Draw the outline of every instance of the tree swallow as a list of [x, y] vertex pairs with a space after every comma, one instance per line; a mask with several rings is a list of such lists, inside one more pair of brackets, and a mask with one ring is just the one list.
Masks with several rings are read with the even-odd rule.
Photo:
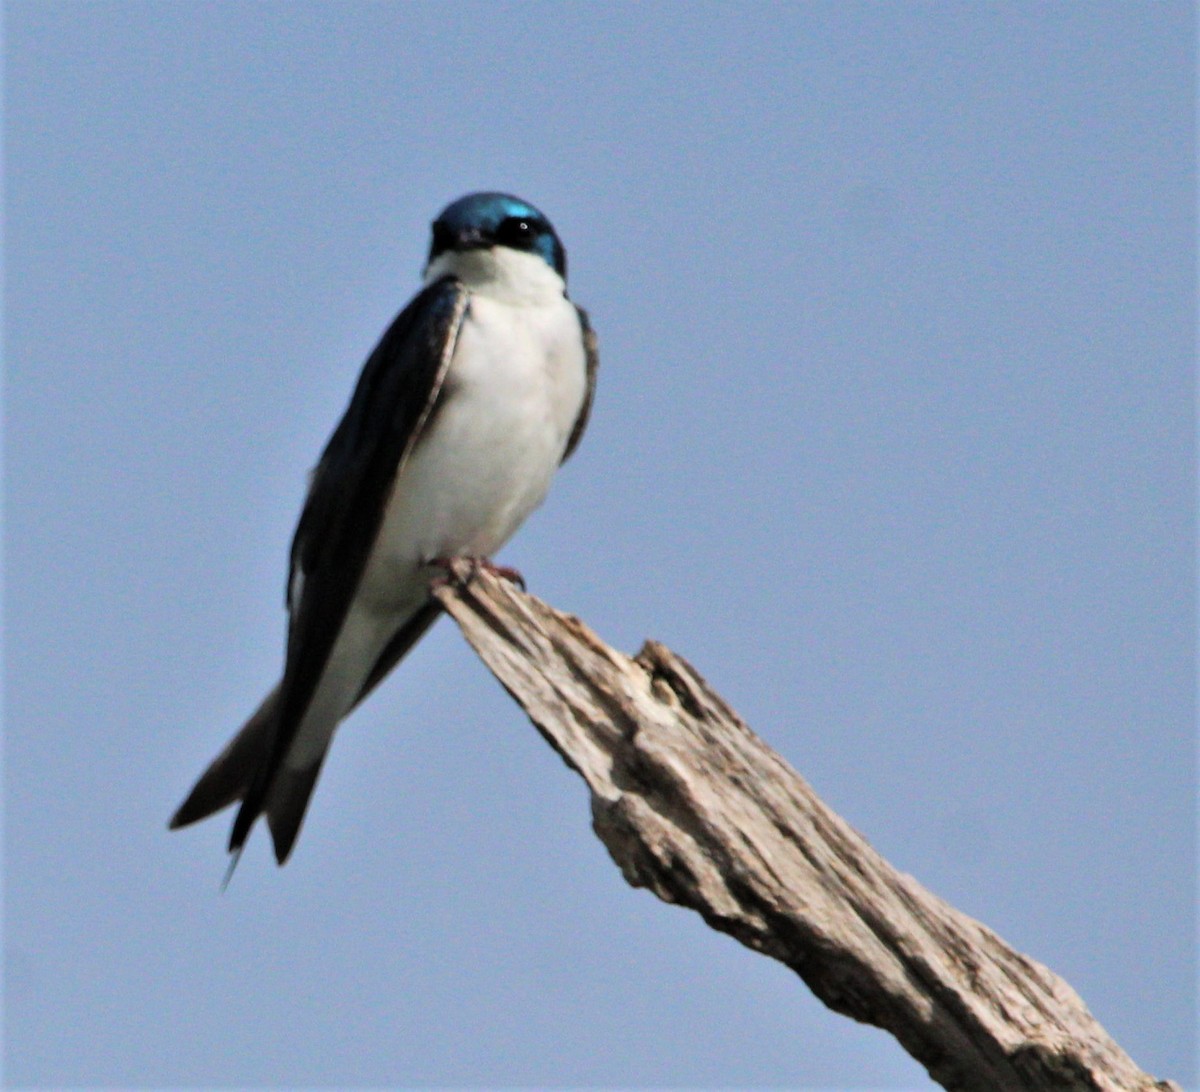
[[228, 843], [231, 873], [256, 819], [265, 813], [277, 861], [284, 864], [296, 840], [318, 774], [338, 724], [389, 673], [441, 613], [429, 587], [450, 557], [489, 559], [544, 499], [556, 468], [576, 449], [589, 416], [598, 365], [597, 343], [585, 313], [566, 296], [566, 253], [550, 221], [531, 204], [505, 193], [476, 193], [451, 203], [434, 222], [423, 288], [390, 324], [364, 366], [351, 400], [314, 470], [292, 545], [286, 595], [288, 626], [283, 677], [205, 772], [169, 822], [175, 830], [241, 801]]

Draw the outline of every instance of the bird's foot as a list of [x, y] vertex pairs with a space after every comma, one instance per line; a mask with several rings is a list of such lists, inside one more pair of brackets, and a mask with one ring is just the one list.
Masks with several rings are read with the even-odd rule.
[[523, 591], [527, 589], [523, 575], [515, 568], [497, 565], [488, 558], [475, 556], [463, 557], [442, 556], [431, 559], [427, 564], [444, 570], [444, 575], [435, 578], [435, 586], [443, 585], [457, 579], [452, 566], [455, 561], [466, 561], [469, 566], [469, 571], [462, 582], [464, 586], [469, 585], [480, 571], [488, 572], [517, 585]]

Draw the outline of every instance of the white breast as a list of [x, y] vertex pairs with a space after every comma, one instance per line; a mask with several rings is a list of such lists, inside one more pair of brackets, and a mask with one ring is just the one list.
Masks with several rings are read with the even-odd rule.
[[585, 396], [586, 364], [578, 314], [559, 288], [557, 294], [539, 293], [537, 299], [515, 299], [510, 295], [473, 291], [443, 390], [444, 400], [396, 482], [360, 590], [367, 602], [386, 613], [422, 593], [429, 574], [421, 567], [436, 556], [491, 556], [545, 498]]

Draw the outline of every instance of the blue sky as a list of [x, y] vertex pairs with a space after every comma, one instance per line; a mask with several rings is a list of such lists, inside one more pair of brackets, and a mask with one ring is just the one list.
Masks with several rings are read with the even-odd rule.
[[11, 1086], [785, 1085], [808, 1088], [928, 1088], [924, 1074], [886, 1035], [826, 1012], [791, 973], [624, 883], [590, 830], [586, 794], [444, 621], [339, 733], [293, 860], [279, 871], [257, 830], [230, 890], [220, 896], [227, 818], [168, 835], [167, 816], [280, 670], [286, 551], [309, 469], [342, 410], [366, 352], [418, 283], [430, 218], [450, 199], [482, 187], [516, 191], [548, 212], [569, 249], [572, 296], [588, 308], [601, 338], [602, 376], [592, 427], [549, 499], [504, 553], [539, 594], [629, 652], [651, 636], [679, 651], [891, 862], [1065, 977], [1133, 1058], [1156, 1075], [1195, 1082], [1194, 10], [1186, 3], [1054, 5], [57, 4], [5, 6], [5, 1078]]

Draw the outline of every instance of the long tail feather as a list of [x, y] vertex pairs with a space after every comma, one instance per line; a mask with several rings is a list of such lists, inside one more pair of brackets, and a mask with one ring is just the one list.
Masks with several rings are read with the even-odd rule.
[[[246, 723], [207, 768], [169, 822], [172, 830], [200, 821], [235, 803], [241, 803], [227, 845], [232, 858], [224, 883], [228, 884], [253, 824], [260, 815], [266, 815], [278, 864], [285, 863], [294, 846], [325, 757], [322, 752], [307, 768], [297, 769], [273, 758], [281, 706], [281, 686], [276, 686]], [[441, 613], [441, 605], [432, 599], [420, 606], [385, 646], [355, 696], [352, 705], [360, 703], [406, 653]]]
[[[267, 696], [252, 716], [208, 767], [170, 820], [170, 829], [178, 829], [206, 818], [234, 803], [245, 800], [250, 788], [261, 775], [268, 758], [278, 711], [279, 688], [275, 687]], [[278, 863], [283, 864], [293, 848], [324, 758], [304, 770], [294, 770], [285, 766], [278, 769], [271, 781], [261, 811], [246, 812], [241, 825], [236, 825], [230, 843], [231, 862], [222, 887], [228, 884], [241, 853], [250, 827], [260, 813], [266, 814]]]
[[170, 829], [178, 829], [203, 819], [242, 799], [268, 753], [278, 706], [278, 686], [267, 696], [246, 723], [208, 767], [170, 820]]
[[295, 770], [285, 766], [278, 770], [268, 795], [265, 810], [274, 848], [277, 863], [283, 865], [290, 854], [299, 833], [314, 787], [323, 764], [324, 755], [307, 769]]

